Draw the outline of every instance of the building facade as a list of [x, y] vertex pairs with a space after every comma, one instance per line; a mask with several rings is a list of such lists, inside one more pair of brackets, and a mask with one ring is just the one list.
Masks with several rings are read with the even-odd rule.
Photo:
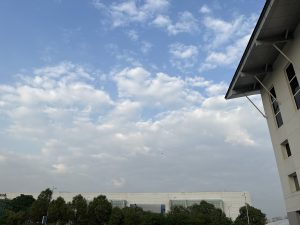
[[236, 71], [225, 98], [228, 99], [240, 97], [247, 97], [253, 105], [259, 109], [248, 96], [254, 94], [261, 94], [264, 110], [263, 116], [266, 118], [269, 129], [279, 173], [289, 221], [290, 225], [300, 225], [300, 188], [299, 184], [300, 172], [300, 90], [299, 84], [300, 80], [300, 1], [296, 0], [267, 0], [264, 8]]
[[[217, 208], [221, 209], [226, 215], [234, 220], [239, 214], [239, 209], [247, 204], [251, 205], [251, 198], [249, 192], [198, 192], [188, 193], [184, 192], [176, 193], [74, 193], [58, 192], [54, 192], [53, 199], [55, 199], [60, 196], [64, 198], [66, 202], [71, 202], [74, 196], [80, 194], [84, 197], [89, 201], [96, 197], [100, 195], [105, 195], [110, 202], [112, 203], [113, 207], [121, 207], [119, 208], [137, 206], [143, 208], [143, 210], [148, 211], [159, 213], [165, 213], [169, 211], [172, 207], [177, 206], [181, 206], [186, 207], [191, 206], [195, 204], [199, 204], [203, 200], [208, 201], [206, 202], [213, 204]], [[10, 193], [6, 193], [6, 198], [12, 199], [20, 195], [21, 193]], [[26, 195], [31, 195], [36, 199], [40, 193], [22, 193]]]

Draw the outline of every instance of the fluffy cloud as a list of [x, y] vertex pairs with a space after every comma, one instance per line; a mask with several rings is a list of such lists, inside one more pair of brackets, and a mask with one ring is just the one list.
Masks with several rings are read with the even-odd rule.
[[186, 59], [190, 58], [195, 57], [198, 55], [198, 48], [196, 46], [192, 45], [185, 45], [178, 43], [174, 44], [173, 43], [170, 47], [170, 55], [171, 53], [173, 57], [181, 59]]
[[[157, 27], [164, 28], [171, 35], [176, 35], [180, 33], [191, 33], [199, 30], [198, 22], [191, 12], [185, 11], [178, 13], [178, 18], [176, 22], [173, 22], [167, 14], [165, 14], [170, 4], [168, 0], [145, 0], [140, 2], [136, 0], [131, 0], [125, 1], [118, 3], [113, 3], [109, 5], [104, 4], [99, 0], [94, 0], [93, 3], [94, 7], [104, 12], [114, 28], [126, 26], [132, 23], [148, 23]], [[130, 32], [128, 37], [132, 38], [137, 39], [137, 37], [134, 33]]]
[[197, 61], [198, 55], [198, 50], [197, 46], [191, 45], [185, 45], [181, 43], [174, 43], [169, 46], [169, 52], [171, 56], [171, 64], [181, 70], [182, 70], [193, 67]]
[[118, 3], [112, 3], [110, 6], [106, 5], [99, 0], [94, 0], [93, 4], [97, 9], [102, 10], [107, 13], [111, 20], [113, 27], [117, 27], [129, 25], [127, 24], [132, 23], [138, 22], [139, 23], [144, 22], [154, 17], [158, 14], [164, 11], [168, 8], [169, 4], [168, 0], [144, 0], [141, 4], [135, 0], [131, 0], [125, 1]]
[[236, 41], [237, 38], [242, 37], [249, 34], [252, 30], [254, 26], [257, 19], [257, 18], [258, 17], [253, 15], [248, 18], [245, 18], [245, 16], [239, 16], [230, 21], [228, 21], [208, 15], [203, 17], [203, 25], [207, 28], [206, 32], [205, 37], [210, 43], [209, 47], [211, 48], [215, 48], [227, 43], [231, 41]]
[[[0, 113], [0, 118], [6, 117], [5, 123], [1, 118], [0, 174], [3, 184], [3, 191], [20, 191], [17, 187], [22, 184], [23, 190], [40, 190], [46, 186], [54, 185], [61, 190], [111, 191], [115, 190], [130, 191], [199, 191], [203, 190], [218, 191], [223, 189], [256, 191], [263, 186], [275, 183], [273, 173], [276, 169], [269, 159], [271, 152], [266, 126], [262, 126], [264, 120], [250, 105], [245, 105], [243, 99], [228, 101], [224, 100], [225, 83], [216, 83], [197, 76], [185, 79], [160, 72], [152, 73], [143, 67], [125, 68], [112, 74], [112, 81], [117, 88], [117, 96], [113, 98], [104, 90], [94, 85], [98, 82], [96, 74], [81, 66], [70, 63], [63, 63], [58, 65], [34, 70], [32, 74], [24, 76], [13, 85], [0, 85], [0, 101], [3, 102]], [[252, 173], [262, 175], [260, 188], [251, 181]], [[254, 98], [257, 104], [261, 105], [259, 98]], [[10, 177], [19, 178], [12, 181]]]
[[202, 49], [206, 52], [206, 56], [204, 61], [201, 65], [199, 71], [203, 71], [213, 69], [219, 66], [230, 65], [236, 64], [236, 62], [240, 57], [250, 37], [250, 35], [257, 19], [257, 16], [253, 15], [247, 18], [241, 15], [236, 17], [232, 20], [228, 21], [215, 17], [209, 13], [210, 14], [205, 13], [202, 21], [205, 28], [204, 37], [203, 35], [204, 41], [208, 44]]
[[180, 33], [190, 33], [197, 32], [199, 29], [198, 23], [197, 19], [193, 16], [193, 14], [188, 11], [184, 11], [184, 12], [179, 13], [177, 22], [172, 22], [172, 21], [169, 17], [164, 15], [159, 15], [153, 20], [152, 24], [156, 26], [161, 28], [165, 28], [170, 35], [176, 35]]
[[220, 65], [229, 65], [233, 63], [238, 60], [243, 52], [245, 47], [249, 40], [250, 36], [251, 35], [246, 35], [235, 42], [234, 44], [227, 46], [223, 52], [221, 51], [209, 51], [208, 56], [207, 54], [206, 62], [211, 64]]
[[142, 103], [147, 107], [151, 105], [164, 108], [181, 107], [184, 105], [191, 105], [195, 104], [200, 103], [203, 98], [200, 93], [190, 89], [188, 85], [185, 81], [178, 77], [171, 76], [167, 74], [162, 73], [158, 73], [155, 75], [153, 75], [142, 67], [138, 67], [136, 68], [127, 68], [121, 71], [115, 75], [114, 80], [116, 81], [120, 97], [125, 97], [133, 99]]
[[211, 11], [211, 10], [207, 5], [203, 5], [200, 9], [199, 12], [203, 13], [204, 14], [210, 13]]

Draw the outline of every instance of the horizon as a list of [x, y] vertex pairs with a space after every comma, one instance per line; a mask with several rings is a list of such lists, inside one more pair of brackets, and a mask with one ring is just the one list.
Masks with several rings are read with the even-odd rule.
[[[286, 215], [282, 191], [266, 121], [246, 99], [225, 100], [224, 96], [264, 4], [265, 0], [255, 1], [236, 0], [222, 1], [192, 0], [188, 3], [172, 0], [98, 0], [80, 1], [62, 0], [40, 1], [32, 0], [24, 2], [4, 0], [0, 4], [0, 24], [3, 29], [0, 39], [0, 59], [2, 63], [0, 70], [0, 169], [1, 185], [0, 192], [37, 192], [54, 185], [58, 190], [90, 192], [101, 189], [101, 192], [132, 193], [206, 192], [249, 192], [254, 206], [261, 209], [269, 218]], [[250, 97], [261, 108], [263, 108], [259, 95]]]

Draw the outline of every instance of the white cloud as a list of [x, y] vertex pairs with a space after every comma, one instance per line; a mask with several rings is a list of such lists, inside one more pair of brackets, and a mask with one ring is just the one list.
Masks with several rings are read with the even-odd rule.
[[213, 16], [212, 13], [208, 14], [204, 13], [204, 16], [202, 21], [205, 28], [203, 38], [205, 43], [206, 43], [202, 49], [206, 54], [206, 56], [204, 60], [201, 64], [199, 68], [199, 72], [202, 72], [206, 70], [210, 70], [222, 66], [235, 65], [240, 57], [245, 48], [257, 19], [257, 15], [251, 15], [250, 17], [246, 17], [243, 15], [237, 16], [233, 19], [228, 21]]
[[54, 172], [59, 173], [66, 173], [67, 172], [67, 168], [66, 165], [65, 165], [61, 163], [57, 164], [53, 164], [52, 167], [54, 168]]
[[174, 43], [169, 46], [169, 52], [171, 56], [170, 60], [172, 65], [176, 67], [181, 70], [185, 70], [185, 69], [193, 67], [197, 61], [198, 55], [198, 50], [197, 46], [193, 45], [185, 45], [181, 43]]
[[93, 2], [93, 4], [97, 9], [102, 10], [107, 14], [108, 14], [111, 20], [113, 27], [125, 26], [131, 23], [142, 23], [154, 17], [158, 14], [165, 11], [169, 6], [169, 0], [146, 0], [139, 2], [136, 0], [131, 0], [125, 1], [118, 3], [113, 3], [108, 6], [98, 0]]
[[207, 5], [203, 5], [200, 9], [199, 12], [203, 13], [204, 14], [210, 13], [211, 11], [211, 10]]
[[[176, 35], [180, 33], [191, 33], [199, 31], [199, 21], [195, 18], [191, 12], [185, 11], [178, 13], [178, 17], [177, 21], [172, 21], [168, 15], [166, 15], [168, 9], [170, 4], [168, 0], [144, 0], [140, 1], [136, 0], [130, 0], [124, 1], [117, 3], [112, 3], [109, 5], [104, 4], [99, 0], [94, 0], [93, 4], [96, 9], [103, 11], [110, 21], [114, 28], [120, 27], [127, 26], [132, 23], [147, 23], [154, 26], [166, 29], [167, 32], [171, 35]], [[133, 33], [129, 33], [129, 37], [137, 40], [137, 36]]]
[[124, 186], [126, 182], [124, 178], [119, 178], [117, 179], [113, 179], [112, 182], [113, 187], [118, 188], [120, 188]]
[[236, 18], [231, 21], [227, 21], [217, 18], [215, 18], [211, 16], [205, 16], [203, 20], [203, 24], [207, 29], [206, 37], [207, 39], [210, 43], [209, 47], [214, 48], [218, 47], [228, 42], [229, 41], [235, 41], [237, 37], [247, 35], [252, 31], [252, 27], [253, 27], [256, 21], [256, 17], [253, 16], [249, 18], [245, 18], [244, 16], [240, 16]]
[[158, 73], [154, 76], [149, 72], [143, 68], [139, 67], [135, 68], [127, 68], [117, 73], [114, 79], [116, 81], [120, 97], [125, 97], [134, 99], [139, 101], [146, 105], [153, 104], [154, 107], [179, 107], [183, 105], [189, 104], [193, 104], [201, 101], [202, 97], [199, 93], [189, 89], [186, 84], [181, 78], [177, 77], [170, 76], [166, 74], [162, 73]]
[[229, 65], [235, 63], [241, 56], [249, 40], [250, 36], [251, 35], [247, 35], [238, 40], [233, 44], [226, 47], [225, 50], [226, 51], [209, 51], [206, 59], [206, 63], [217, 65]]
[[153, 46], [151, 43], [144, 41], [141, 43], [141, 49], [142, 53], [146, 54], [150, 51]]
[[198, 32], [199, 30], [198, 22], [191, 12], [187, 11], [185, 11], [178, 14], [178, 18], [177, 22], [172, 22], [170, 18], [167, 16], [162, 15], [158, 15], [152, 22], [152, 24], [158, 27], [165, 28], [170, 35], [176, 35], [180, 33], [189, 33]]
[[226, 92], [228, 88], [228, 84], [224, 82], [222, 82], [215, 84], [211, 84], [207, 86], [206, 91], [206, 92], [208, 95], [208, 96], [225, 95]]
[[137, 41], [139, 39], [139, 35], [138, 35], [137, 31], [133, 30], [129, 30], [128, 33], [128, 37], [133, 41]]
[[[114, 99], [96, 84], [98, 83], [97, 74], [79, 65], [74, 65], [64, 70], [60, 65], [39, 69], [31, 75], [24, 76], [13, 85], [0, 85], [0, 101], [5, 103], [0, 112], [0, 139], [1, 143], [0, 154], [0, 173], [3, 190], [18, 191], [20, 186], [25, 190], [41, 190], [46, 186], [56, 185], [61, 190], [109, 191], [113, 189], [124, 191], [197, 191], [200, 186], [205, 190], [217, 191], [221, 189], [254, 190], [258, 187], [249, 176], [259, 173], [264, 179], [257, 181], [265, 185], [274, 184], [272, 176], [275, 169], [266, 126], [263, 119], [253, 107], [242, 99], [229, 101], [225, 101], [222, 93], [226, 85], [221, 82], [217, 83], [198, 76], [183, 78], [160, 72], [154, 73], [142, 67], [132, 67], [110, 72], [112, 80], [100, 81], [117, 87]], [[81, 71], [74, 68], [81, 68], [90, 76], [81, 76]], [[58, 97], [40, 97], [45, 90], [48, 95], [53, 95]], [[259, 99], [254, 97], [255, 102], [261, 106]], [[78, 85], [84, 89], [69, 88]], [[77, 90], [82, 94], [82, 98], [78, 98]], [[186, 174], [189, 174], [187, 182], [179, 182], [187, 178]], [[99, 91], [104, 98], [97, 97]], [[31, 91], [19, 91], [27, 88]], [[67, 96], [69, 100], [61, 100]], [[268, 177], [267, 184], [263, 183]], [[259, 169], [258, 164], [264, 167]], [[6, 121], [1, 120], [5, 117]]]
[[172, 22], [171, 21], [169, 17], [167, 16], [162, 15], [159, 15], [153, 20], [153, 24], [159, 27], [166, 27], [170, 26]]
[[197, 46], [191, 45], [185, 45], [180, 43], [176, 43], [169, 46], [170, 47], [169, 51], [172, 56], [176, 58], [183, 59], [188, 59], [194, 57], [196, 57], [198, 54], [198, 50]]
[[7, 161], [6, 160], [6, 157], [2, 155], [0, 155], [0, 163], [3, 162]]

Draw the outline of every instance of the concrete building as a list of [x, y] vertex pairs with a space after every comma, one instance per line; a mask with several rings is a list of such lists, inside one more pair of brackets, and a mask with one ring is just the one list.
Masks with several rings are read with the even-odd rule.
[[300, 0], [267, 0], [248, 44], [232, 80], [228, 91], [225, 98], [230, 99], [240, 97], [247, 97], [253, 105], [259, 109], [251, 100], [248, 96], [255, 94], [261, 94], [265, 115], [260, 111], [266, 118], [271, 137], [280, 177], [289, 221], [290, 225], [300, 225], [300, 189], [299, 185], [300, 167], [300, 89], [299, 85], [300, 77], [300, 29], [299, 25], [300, 17]]
[[[234, 220], [239, 214], [239, 209], [247, 203], [251, 206], [251, 200], [249, 192], [201, 192], [187, 193], [183, 192], [177, 193], [76, 193], [58, 192], [54, 192], [53, 199], [55, 199], [60, 196], [64, 198], [68, 202], [72, 201], [73, 197], [79, 194], [83, 196], [89, 201], [96, 197], [100, 195], [105, 195], [109, 201], [111, 201], [112, 205], [122, 208], [125, 207], [137, 206], [142, 208], [146, 211], [150, 211], [160, 213], [164, 213], [170, 211], [171, 208], [175, 206], [182, 206], [186, 207], [191, 206], [195, 204], [199, 204], [203, 200], [207, 201], [223, 211], [226, 215]], [[5, 193], [5, 198], [12, 199], [20, 195], [21, 193]], [[27, 195], [31, 195], [36, 199], [40, 193], [22, 193]]]

